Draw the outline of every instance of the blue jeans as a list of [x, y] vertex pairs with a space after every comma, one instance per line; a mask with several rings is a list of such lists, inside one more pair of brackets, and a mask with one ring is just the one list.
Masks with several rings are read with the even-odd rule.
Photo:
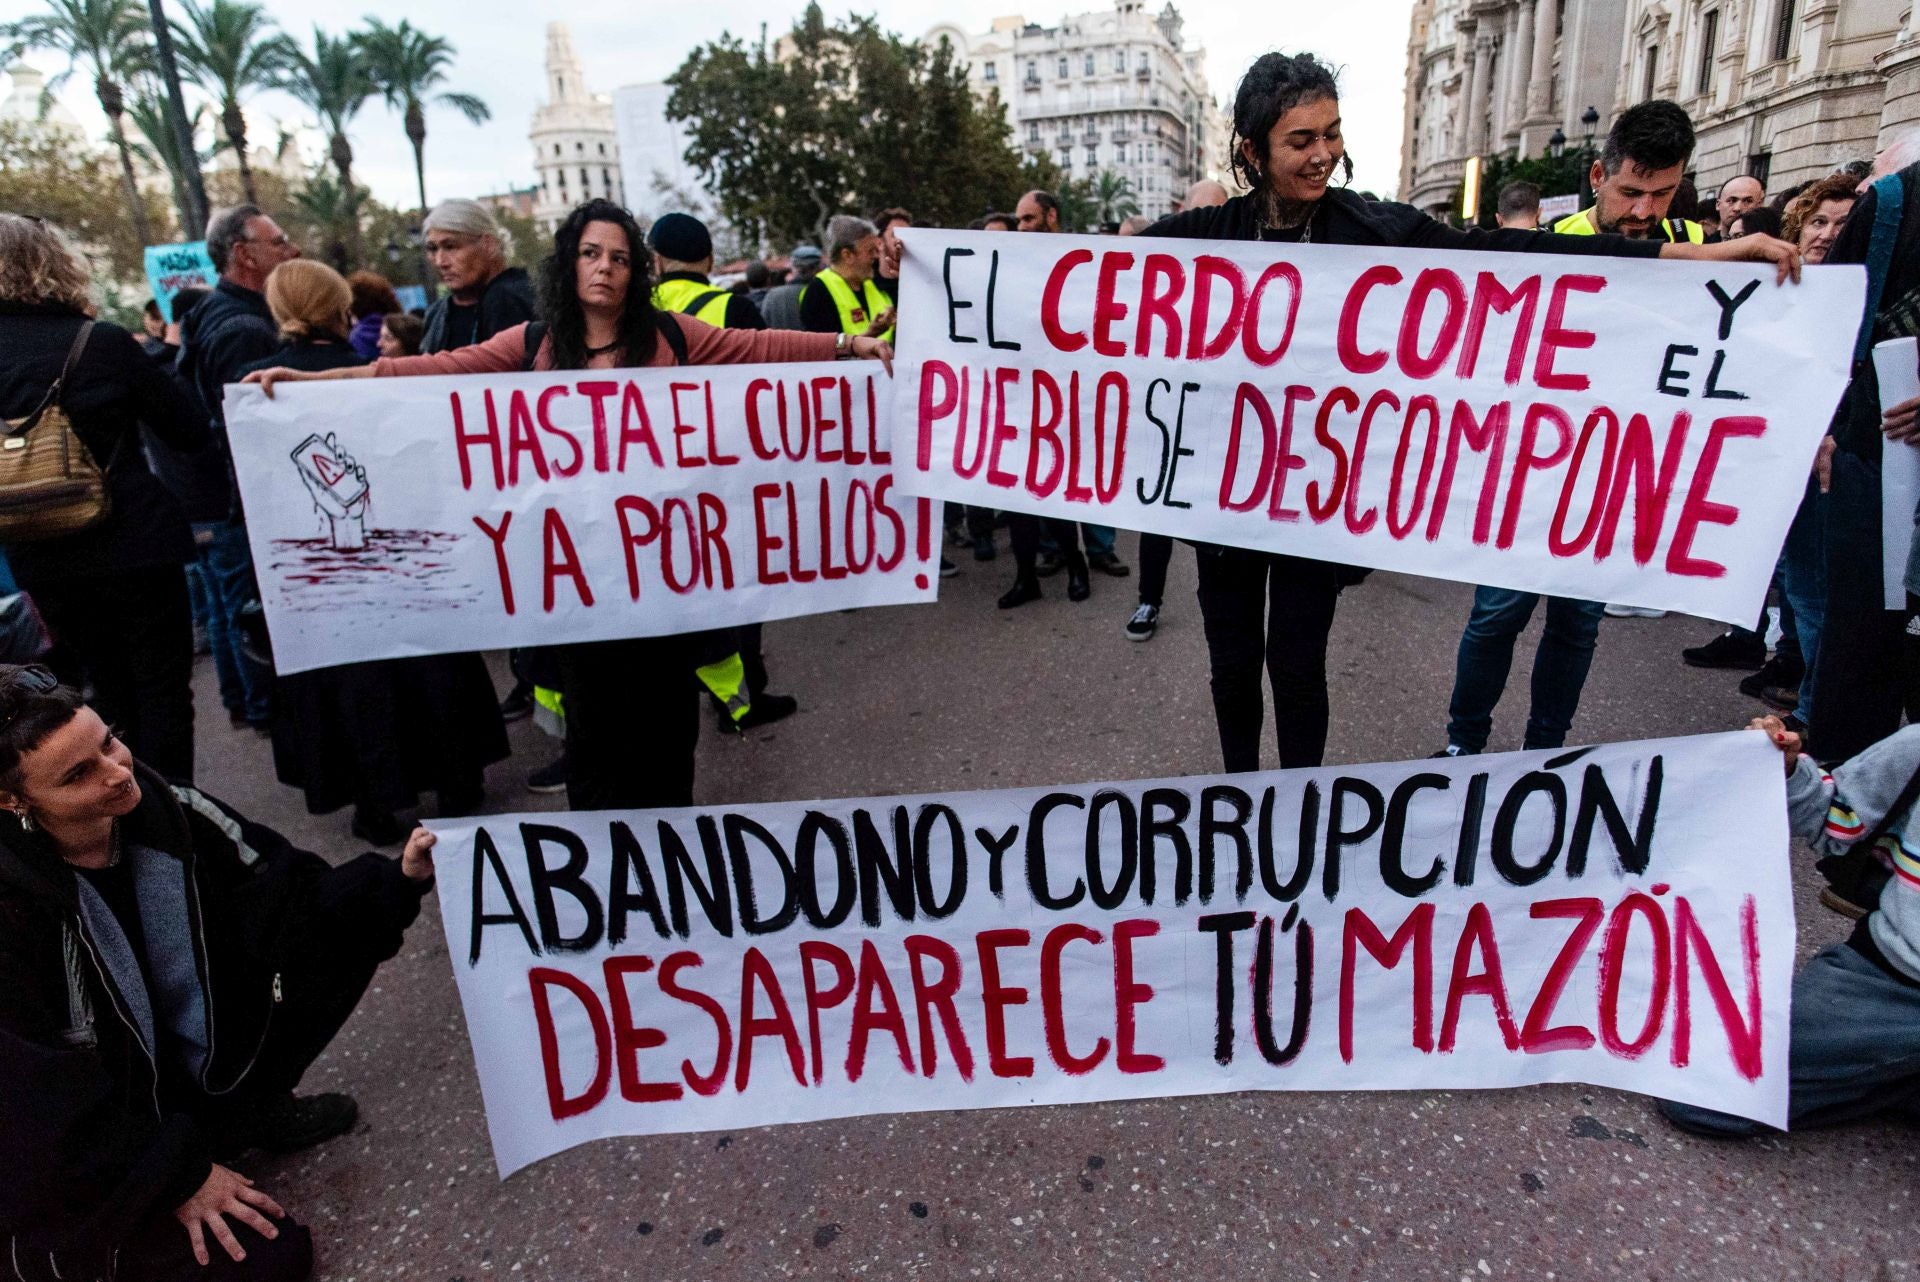
[[1781, 592], [1791, 611], [1804, 664], [1799, 701], [1794, 715], [1805, 725], [1813, 725], [1815, 681], [1821, 636], [1825, 623], [1827, 592], [1825, 537], [1827, 498], [1811, 478], [1785, 540], [1780, 559]]
[[1089, 556], [1115, 553], [1116, 533], [1115, 528], [1088, 524], [1082, 524], [1082, 538]]
[[[1450, 702], [1449, 743], [1467, 752], [1483, 752], [1491, 733], [1493, 711], [1506, 687], [1516, 637], [1527, 626], [1540, 595], [1482, 586], [1477, 588], [1473, 608], [1459, 645], [1455, 684]], [[1547, 597], [1547, 618], [1533, 666], [1531, 710], [1523, 744], [1527, 749], [1560, 747], [1564, 744], [1594, 652], [1603, 609], [1601, 602]]]
[[214, 658], [222, 703], [230, 714], [239, 715], [251, 722], [264, 722], [268, 716], [268, 683], [257, 675], [243, 653], [238, 613], [255, 595], [252, 560], [244, 524], [224, 521], [193, 524], [196, 560], [207, 607], [205, 621], [208, 643]]

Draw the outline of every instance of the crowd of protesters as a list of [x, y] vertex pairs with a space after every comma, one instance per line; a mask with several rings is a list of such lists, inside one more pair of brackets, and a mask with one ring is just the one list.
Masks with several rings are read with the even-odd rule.
[[[536, 275], [513, 266], [509, 238], [482, 203], [449, 199], [423, 219], [424, 246], [444, 292], [422, 315], [406, 315], [385, 278], [309, 262], [267, 211], [247, 204], [216, 212], [205, 236], [219, 282], [149, 309], [146, 343], [93, 316], [84, 262], [42, 221], [0, 213], [0, 405], [13, 429], [56, 408], [104, 472], [108, 502], [83, 530], [4, 541], [12, 574], [37, 603], [53, 643], [46, 666], [0, 664], [0, 804], [18, 823], [0, 826], [0, 1149], [21, 1179], [0, 1195], [0, 1224], [21, 1277], [303, 1278], [312, 1260], [307, 1233], [225, 1162], [253, 1147], [295, 1150], [352, 1125], [351, 1099], [292, 1093], [413, 918], [432, 876], [431, 837], [400, 820], [428, 794], [441, 817], [515, 806], [484, 791], [483, 771], [507, 756], [506, 720], [535, 715], [565, 743], [526, 783], [590, 809], [690, 805], [701, 720], [741, 733], [798, 712], [794, 698], [770, 692], [759, 627], [516, 651], [504, 697], [477, 653], [385, 660], [277, 677], [227, 446], [224, 387], [293, 381], [849, 358], [891, 361], [907, 209], [835, 216], [780, 269], [751, 262], [736, 287], [716, 283], [711, 230], [683, 212], [642, 225], [616, 203], [589, 200], [562, 222]], [[1882, 608], [1880, 453], [1920, 437], [1915, 402], [1882, 412], [1870, 362], [1861, 363], [1814, 466], [1776, 570], [1777, 608], [1678, 656], [1693, 665], [1746, 671], [1739, 688], [1783, 715], [1756, 722], [1783, 750], [1795, 830], [1830, 849], [1878, 848], [1886, 887], [1850, 888], [1862, 928], [1809, 967], [1795, 1001], [1791, 1104], [1796, 1123], [1834, 1120], [1920, 1100], [1920, 834], [1906, 836], [1920, 768], [1920, 730], [1899, 728], [1920, 706], [1920, 565], [1908, 570], [1906, 611]], [[1826, 263], [1867, 263], [1874, 279], [1862, 342], [1920, 332], [1920, 148], [1902, 138], [1876, 158], [1770, 196], [1758, 177], [1734, 177], [1705, 203], [1685, 183], [1695, 136], [1674, 103], [1644, 102], [1619, 116], [1592, 166], [1587, 207], [1543, 226], [1539, 190], [1517, 182], [1497, 194], [1496, 228], [1458, 228], [1352, 190], [1334, 73], [1309, 54], [1256, 61], [1235, 96], [1232, 171], [1240, 192], [1203, 180], [1167, 218], [1129, 217], [1106, 230], [1124, 236], [1769, 263], [1785, 276]], [[1283, 767], [1320, 765], [1328, 738], [1327, 648], [1336, 608], [1368, 571], [1276, 553], [1196, 546], [1197, 592], [1224, 768], [1257, 770], [1264, 739], [1263, 671]], [[210, 654], [231, 725], [270, 735], [276, 772], [317, 814], [352, 807], [351, 831], [369, 844], [405, 849], [332, 868], [195, 789], [191, 676], [195, 644]], [[989, 563], [1004, 527], [1015, 568], [1001, 610], [1042, 599], [1042, 579], [1064, 573], [1067, 600], [1088, 601], [1096, 575], [1129, 578], [1111, 528], [970, 507], [949, 512], [949, 540]], [[1537, 594], [1479, 587], [1459, 639], [1443, 754], [1481, 753]], [[1564, 745], [1605, 620], [1647, 611], [1551, 597], [1532, 667], [1526, 748]], [[1126, 638], [1156, 634], [1175, 541], [1143, 535]], [[980, 231], [1060, 233], [1060, 200], [1038, 189], [970, 224]], [[1715, 1113], [1672, 1107], [1677, 1123], [1714, 1134], [1747, 1129]], [[183, 875], [213, 909], [187, 914], [158, 889]]]

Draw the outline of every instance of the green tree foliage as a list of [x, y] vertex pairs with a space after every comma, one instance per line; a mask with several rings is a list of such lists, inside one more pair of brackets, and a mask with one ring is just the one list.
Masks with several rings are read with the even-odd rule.
[[144, 243], [151, 233], [150, 220], [132, 163], [132, 148], [124, 127], [126, 79], [148, 68], [150, 56], [144, 13], [137, 0], [48, 0], [48, 10], [0, 27], [0, 47], [9, 63], [24, 49], [44, 49], [64, 55], [70, 65], [46, 86], [51, 93], [82, 64], [93, 73], [95, 94], [106, 117], [120, 163], [119, 179], [133, 229]]
[[687, 161], [702, 173], [723, 214], [747, 240], [781, 245], [821, 237], [832, 215], [902, 205], [923, 222], [958, 226], [991, 209], [1010, 209], [1023, 190], [1039, 184], [1014, 149], [1003, 105], [996, 98], [983, 105], [969, 88], [966, 68], [945, 40], [931, 47], [884, 32], [872, 18], [855, 16], [830, 26], [818, 5], [809, 5], [778, 50], [748, 46], [729, 34], [694, 51], [670, 78], [669, 116], [687, 127]]
[[174, 23], [174, 37], [184, 72], [216, 101], [227, 144], [234, 152], [245, 200], [257, 204], [259, 195], [249, 160], [246, 122], [240, 100], [257, 91], [281, 87], [299, 52], [290, 39], [280, 32], [261, 6], [244, 0], [212, 0], [204, 6], [185, 0], [186, 23]]
[[121, 281], [136, 281], [144, 278], [143, 251], [150, 233], [170, 234], [166, 225], [136, 227], [125, 204], [100, 198], [100, 193], [111, 190], [118, 180], [113, 160], [70, 135], [8, 121], [0, 123], [0, 209], [45, 219], [60, 228], [92, 263], [97, 277]]
[[1104, 226], [1117, 225], [1125, 219], [1140, 212], [1140, 206], [1130, 182], [1126, 177], [1111, 170], [1101, 170], [1092, 182], [1092, 194], [1098, 210], [1099, 222]]
[[315, 26], [312, 54], [295, 49], [285, 82], [287, 90], [316, 115], [329, 137], [329, 154], [338, 176], [337, 191], [346, 206], [344, 250], [355, 255], [359, 252], [358, 222], [354, 207], [360, 194], [352, 179], [353, 150], [346, 131], [352, 119], [375, 91], [359, 47], [349, 37], [331, 37]]
[[[1492, 228], [1496, 226], [1495, 215], [1499, 193], [1507, 184], [1517, 181], [1531, 182], [1539, 188], [1543, 197], [1576, 194], [1582, 190], [1581, 179], [1591, 162], [1591, 154], [1569, 146], [1560, 156], [1545, 155], [1522, 159], [1513, 150], [1487, 158], [1482, 169], [1477, 226]], [[1455, 187], [1451, 208], [1459, 210], [1464, 188], [1464, 184]]]
[[[149, 166], [164, 169], [171, 182], [180, 227], [185, 228], [193, 221], [186, 201], [187, 179], [181, 154], [164, 102], [164, 89], [153, 77], [142, 77], [126, 105], [127, 116], [134, 124], [140, 138], [132, 144], [134, 150]], [[193, 160], [197, 168], [203, 169], [213, 156], [212, 148], [201, 149], [197, 140], [211, 129], [205, 104], [195, 104], [188, 127], [196, 143]]]

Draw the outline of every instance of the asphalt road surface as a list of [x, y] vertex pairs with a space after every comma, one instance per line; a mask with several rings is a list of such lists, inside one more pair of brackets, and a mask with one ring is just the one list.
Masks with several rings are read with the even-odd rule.
[[[461, 1013], [432, 897], [420, 922], [302, 1089], [351, 1091], [362, 1108], [355, 1131], [308, 1153], [242, 1167], [314, 1229], [326, 1280], [854, 1279], [1163, 1279], [1906, 1279], [1920, 1276], [1920, 1149], [1914, 1130], [1893, 1120], [1728, 1145], [1673, 1132], [1642, 1096], [1569, 1086], [1458, 1093], [1269, 1093], [870, 1118], [592, 1143], [498, 1180]], [[800, 715], [743, 739], [704, 735], [696, 799], [711, 803], [921, 792], [1206, 773], [1219, 769], [1190, 549], [1178, 547], [1160, 635], [1145, 645], [1124, 639], [1136, 582], [1095, 576], [1093, 600], [1070, 605], [1057, 577], [1044, 601], [1004, 614], [993, 603], [1011, 577], [1010, 557], [978, 566], [964, 552], [937, 605], [836, 614], [769, 625], [766, 647], [776, 689], [799, 697]], [[1342, 601], [1331, 649], [1331, 763], [1410, 759], [1441, 747], [1454, 652], [1472, 590], [1451, 583], [1378, 573]], [[1587, 743], [1740, 727], [1761, 708], [1734, 691], [1737, 675], [1684, 668], [1677, 651], [1711, 636], [1716, 625], [1681, 617], [1606, 622], [1572, 740]], [[274, 783], [266, 741], [227, 729], [202, 660], [199, 779], [206, 787], [332, 859], [357, 854], [345, 813], [308, 817], [296, 792]], [[489, 811], [554, 808], [519, 782], [554, 749], [525, 721], [512, 728], [517, 754], [489, 774]], [[1537, 621], [1522, 640], [1492, 747], [1518, 748]], [[1802, 956], [1843, 937], [1842, 922], [1814, 901], [1815, 873], [1796, 873]], [[1729, 846], [1724, 864], [1736, 879], [1747, 852]]]

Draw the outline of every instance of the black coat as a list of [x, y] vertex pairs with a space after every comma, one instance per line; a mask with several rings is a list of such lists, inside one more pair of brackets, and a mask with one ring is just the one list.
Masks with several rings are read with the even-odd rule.
[[[1905, 324], [1893, 323], [1895, 306], [1920, 289], [1920, 163], [1900, 171], [1903, 188], [1903, 210], [1872, 339], [1876, 342], [1911, 334]], [[1882, 453], [1881, 410], [1877, 374], [1870, 355], [1853, 370], [1853, 377], [1838, 408], [1831, 430], [1841, 448], [1878, 467]], [[1878, 207], [1878, 193], [1869, 188], [1853, 206], [1845, 226], [1825, 259], [1825, 264], [1866, 264]]]
[[[148, 951], [191, 949], [204, 1010], [206, 1061], [197, 1076], [183, 1068], [182, 1039], [165, 1031], [170, 1012], [148, 996], [156, 1036], [149, 1048], [126, 989], [81, 912], [76, 876], [40, 834], [0, 826], [0, 1154], [0, 1240], [0, 1246], [59, 1260], [59, 1276], [82, 1277], [149, 1216], [171, 1210], [204, 1183], [211, 1161], [203, 1122], [215, 1097], [244, 1082], [269, 1032], [286, 1035], [281, 972], [295, 973], [308, 956], [375, 964], [396, 954], [426, 887], [404, 877], [397, 861], [369, 853], [336, 869], [204, 794], [137, 766], [143, 801], [121, 824], [123, 850], [138, 845], [179, 863], [190, 910], [179, 940], [147, 927]], [[92, 1023], [73, 1017], [81, 993]]]
[[264, 295], [222, 278], [211, 293], [190, 311], [181, 326], [182, 348], [176, 370], [196, 390], [214, 426], [224, 432], [224, 386], [239, 380], [241, 369], [275, 352], [282, 342]]
[[[208, 436], [204, 415], [168, 374], [156, 366], [126, 329], [108, 322], [97, 322], [62, 398], [70, 421], [97, 462], [107, 470], [111, 510], [107, 518], [91, 528], [58, 539], [7, 544], [4, 551], [18, 579], [29, 591], [70, 584], [73, 580], [190, 560], [193, 553], [191, 535], [180, 505], [151, 473], [141, 447], [141, 423], [166, 444], [189, 450], [204, 447]], [[56, 380], [83, 316], [63, 306], [0, 303], [0, 413], [12, 419], [32, 412]]]
[[[1312, 243], [1623, 257], [1657, 257], [1661, 242], [1606, 235], [1544, 235], [1528, 229], [1458, 229], [1443, 224], [1410, 205], [1384, 201], [1369, 201], [1348, 190], [1334, 188], [1318, 201], [1311, 216]], [[1189, 210], [1163, 218], [1139, 234], [1146, 236], [1227, 240], [1259, 240], [1262, 223], [1261, 202], [1251, 193], [1229, 199], [1226, 204]]]
[[[509, 267], [485, 284], [477, 303], [469, 305], [478, 309], [477, 330], [469, 342], [480, 343], [503, 331], [535, 319], [537, 314], [536, 296], [531, 280], [523, 268]], [[456, 306], [450, 295], [443, 295], [427, 309], [421, 350], [423, 354], [433, 354], [459, 346], [449, 335], [450, 312]]]

